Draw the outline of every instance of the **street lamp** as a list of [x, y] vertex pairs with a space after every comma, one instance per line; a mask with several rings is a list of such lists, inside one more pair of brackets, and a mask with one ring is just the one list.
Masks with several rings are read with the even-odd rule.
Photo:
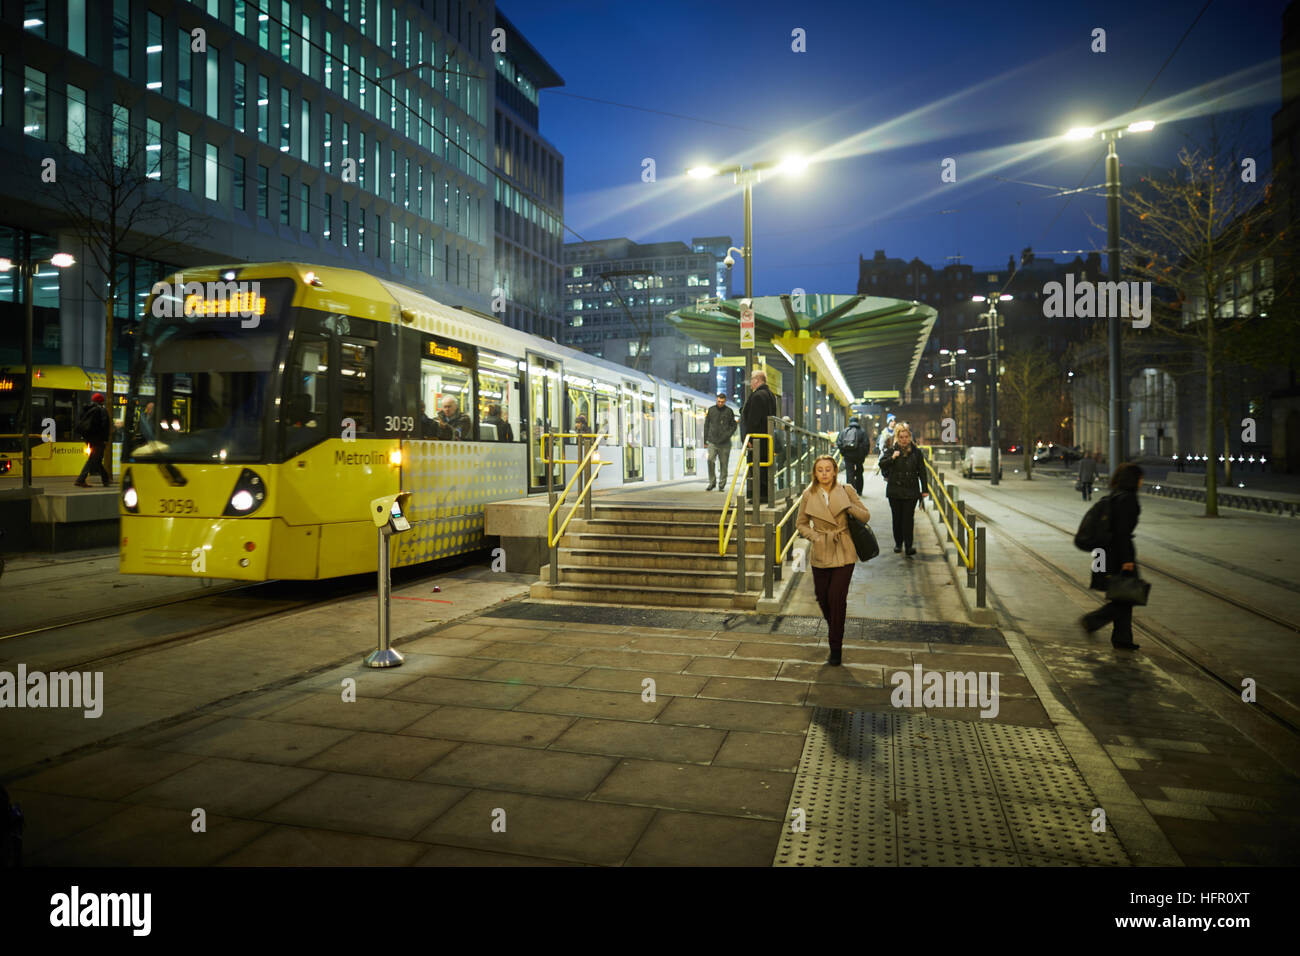
[[[778, 161], [753, 162], [749, 167], [737, 164], [719, 168], [702, 163], [689, 168], [686, 173], [694, 179], [704, 179], [719, 175], [732, 174], [734, 184], [742, 186], [744, 225], [743, 250], [728, 250], [727, 259], [733, 251], [739, 252], [745, 263], [745, 285], [744, 298], [749, 300], [752, 309], [753, 289], [752, 239], [752, 190], [755, 183], [760, 182], [764, 171], [784, 172], [794, 174], [802, 172], [807, 166], [807, 160], [801, 156], [790, 156]], [[743, 377], [742, 394], [747, 401], [749, 393], [748, 383], [752, 370], [754, 358], [754, 347], [746, 350], [746, 361], [749, 372]]]
[[[1127, 126], [1104, 129], [1077, 126], [1066, 133], [1065, 138], [1069, 140], [1086, 140], [1098, 135], [1107, 143], [1106, 167], [1108, 279], [1114, 283], [1120, 282], [1120, 189], [1119, 162], [1115, 144], [1126, 132], [1133, 133], [1150, 131], [1156, 126], [1152, 120], [1130, 122]], [[1122, 378], [1121, 343], [1119, 316], [1111, 313], [1108, 318], [1109, 430], [1108, 452], [1110, 470], [1114, 470], [1126, 456], [1123, 407], [1124, 385]]]
[[997, 399], [997, 386], [1000, 360], [997, 334], [999, 318], [997, 314], [997, 302], [1011, 300], [1014, 296], [1003, 293], [993, 293], [988, 296], [976, 295], [972, 297], [973, 301], [980, 302], [989, 301], [990, 311], [980, 316], [989, 319], [990, 344], [991, 348], [989, 381], [990, 395], [991, 485], [999, 485], [1000, 457]]
[[23, 490], [30, 489], [32, 483], [31, 434], [33, 399], [32, 389], [33, 377], [33, 278], [40, 265], [47, 262], [60, 269], [73, 265], [76, 261], [70, 254], [59, 252], [48, 258], [37, 259], [27, 258], [15, 260], [0, 257], [0, 272], [8, 272], [17, 266], [23, 286], [25, 320], [24, 333], [24, 349], [25, 379], [22, 407], [23, 425], [22, 451], [23, 455]]

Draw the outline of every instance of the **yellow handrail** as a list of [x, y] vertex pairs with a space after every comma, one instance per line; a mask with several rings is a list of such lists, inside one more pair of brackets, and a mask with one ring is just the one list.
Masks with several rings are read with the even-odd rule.
[[[563, 535], [579, 506], [594, 484], [601, 468], [611, 462], [592, 459], [605, 435], [597, 434], [591, 448], [575, 470], [573, 476], [559, 495], [548, 515], [548, 547], [555, 547], [558, 541]], [[556, 515], [573, 485], [589, 464], [594, 464], [596, 468], [574, 502], [568, 515], [558, 530], [554, 530], [554, 523]]]
[[932, 479], [931, 484], [936, 486], [956, 517], [967, 532], [967, 547], [963, 548], [960, 542], [960, 537], [949, 522], [942, 507], [936, 508], [962, 561], [970, 571], [974, 569], [974, 531], [948, 493], [941, 479], [930, 463], [929, 458], [930, 451], [929, 446], [917, 446], [923, 448], [922, 460]]
[[781, 528], [790, 515], [798, 509], [802, 500], [802, 495], [794, 502], [776, 524], [775, 530], [776, 538], [777, 564], [783, 564], [787, 554], [798, 537], [797, 532], [791, 535], [783, 548], [781, 544]]
[[774, 441], [772, 435], [767, 433], [751, 433], [745, 437], [740, 450], [740, 458], [719, 519], [719, 555], [725, 555], [726, 544], [729, 539], [735, 523], [736, 515], [734, 511], [730, 522], [726, 524], [728, 511], [732, 509], [732, 503], [738, 481], [743, 481], [752, 465], [747, 452], [750, 442], [756, 438], [767, 438], [767, 461], [759, 463], [759, 467], [767, 467], [773, 464]]
[[[548, 438], [560, 438], [571, 437], [575, 438], [588, 437], [594, 437], [597, 433], [590, 432], [584, 433], [563, 433], [543, 432], [540, 439], [541, 451], [541, 462], [547, 464], [580, 464], [582, 460], [556, 459], [550, 459], [546, 458]], [[608, 437], [603, 433], [598, 433], [603, 437]]]

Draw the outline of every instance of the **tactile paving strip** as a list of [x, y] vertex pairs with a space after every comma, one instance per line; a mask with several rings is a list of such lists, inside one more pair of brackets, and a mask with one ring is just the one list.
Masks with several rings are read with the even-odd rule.
[[[1091, 811], [1097, 802], [1054, 731], [992, 722], [951, 720], [903, 712], [865, 713], [819, 707], [814, 710], [774, 866], [884, 866], [1127, 865], [1129, 860], [1114, 832], [1093, 833]], [[801, 831], [791, 825], [800, 819]]]

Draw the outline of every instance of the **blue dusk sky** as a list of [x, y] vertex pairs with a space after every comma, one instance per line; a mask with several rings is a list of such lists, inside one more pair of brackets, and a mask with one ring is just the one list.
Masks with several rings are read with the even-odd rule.
[[[1172, 167], [1180, 148], [1209, 139], [1211, 121], [1230, 131], [1241, 155], [1256, 157], [1261, 180], [1269, 174], [1270, 118], [1280, 105], [1279, 61], [1283, 0], [1188, 2], [880, 3], [543, 0], [505, 0], [499, 6], [566, 82], [540, 94], [541, 133], [565, 156], [566, 241], [619, 237], [647, 243], [729, 233], [741, 245], [743, 199], [729, 176], [700, 181], [683, 175], [688, 166], [772, 160], [797, 151], [815, 160], [801, 176], [765, 178], [754, 194], [755, 294], [856, 291], [858, 257], [883, 248], [889, 256], [941, 265], [957, 256], [978, 268], [1001, 267], [1025, 246], [1059, 259], [1104, 246], [1105, 199], [1085, 192], [1066, 201], [1049, 189], [1008, 180], [1072, 189], [1104, 181], [1102, 141], [1064, 142], [1059, 135], [1069, 127], [1155, 119], [1156, 131], [1123, 137], [1118, 150], [1126, 167]], [[940, 181], [944, 159], [955, 160], [956, 183]], [[1093, 30], [1105, 29], [1105, 53], [1092, 52]], [[792, 51], [794, 30], [804, 30], [806, 52]], [[644, 160], [654, 160], [655, 182], [643, 182]]]

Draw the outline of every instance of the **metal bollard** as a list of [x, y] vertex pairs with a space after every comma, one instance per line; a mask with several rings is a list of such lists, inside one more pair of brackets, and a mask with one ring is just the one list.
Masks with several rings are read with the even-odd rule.
[[[974, 587], [976, 573], [973, 566], [974, 535], [972, 531], [966, 531], [966, 539], [963, 549], [968, 557], [967, 572], [967, 587]], [[962, 516], [969, 526], [970, 520], [967, 503], [963, 502], [958, 502]]]
[[773, 523], [769, 521], [763, 525], [764, 533], [764, 571], [763, 580], [764, 596], [770, 599], [773, 595], [773, 569], [775, 561], [775, 535]]
[[976, 528], [977, 545], [976, 554], [976, 604], [978, 608], [986, 608], [986, 527], [981, 525]]
[[737, 561], [737, 594], [743, 594], [746, 590], [746, 556], [745, 552], [746, 530], [746, 515], [744, 509], [739, 508], [736, 549]]

